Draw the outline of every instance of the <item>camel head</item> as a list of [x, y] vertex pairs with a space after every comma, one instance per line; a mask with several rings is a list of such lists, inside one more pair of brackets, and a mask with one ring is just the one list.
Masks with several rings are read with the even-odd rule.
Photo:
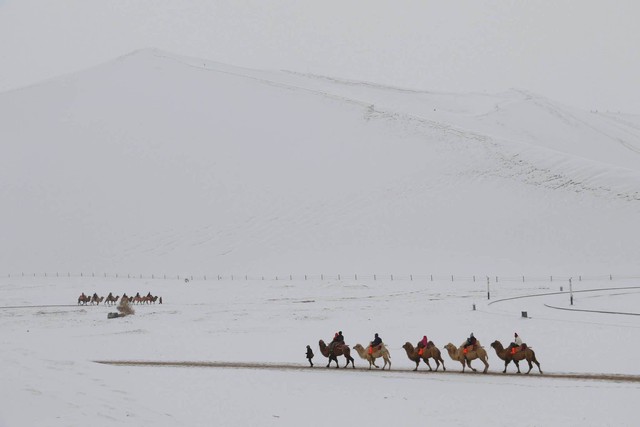
[[444, 349], [451, 353], [455, 353], [458, 349], [457, 348], [454, 344], [451, 343], [447, 343], [443, 348]]

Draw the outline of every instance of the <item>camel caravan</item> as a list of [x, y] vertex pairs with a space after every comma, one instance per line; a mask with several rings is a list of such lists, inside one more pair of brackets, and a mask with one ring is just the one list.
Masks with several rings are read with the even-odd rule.
[[[380, 367], [374, 362], [382, 357], [384, 363], [382, 370], [386, 368], [391, 369], [391, 357], [387, 347], [376, 332], [374, 339], [365, 347], [359, 343], [350, 348], [345, 342], [343, 334], [341, 330], [334, 335], [333, 340], [327, 345], [323, 339], [318, 342], [321, 354], [328, 359], [327, 369], [333, 361], [339, 369], [338, 357], [343, 356], [346, 360], [345, 368], [350, 365], [355, 369], [354, 360], [351, 356], [351, 349], [355, 350], [361, 358], [369, 362], [369, 370]], [[483, 373], [487, 373], [489, 366], [487, 352], [472, 333], [459, 347], [450, 342], [443, 347], [447, 352], [451, 360], [461, 363], [463, 374], [467, 367], [474, 372], [478, 372], [470, 363], [477, 359], [484, 364]], [[530, 373], [535, 362], [541, 375], [543, 372], [532, 348], [523, 342], [516, 332], [512, 343], [506, 348], [497, 340], [490, 344], [495, 349], [497, 356], [505, 362], [503, 373], [507, 372], [507, 367], [512, 360], [516, 366], [517, 373], [521, 373], [518, 362], [525, 359], [530, 367], [526, 374]], [[413, 371], [417, 371], [420, 361], [424, 362], [430, 371], [434, 371], [430, 363], [430, 358], [436, 363], [435, 372], [442, 366], [442, 370], [447, 371], [439, 348], [425, 336], [415, 345], [407, 341], [402, 347], [405, 351], [407, 356], [415, 365]], [[306, 355], [311, 367], [314, 366], [311, 360], [315, 356], [308, 345]]]
[[104, 301], [104, 305], [116, 305], [119, 299], [127, 299], [129, 303], [138, 304], [154, 304], [157, 302], [162, 305], [163, 301], [161, 296], [153, 296], [150, 291], [146, 296], [141, 296], [139, 292], [134, 296], [129, 297], [125, 292], [122, 296], [116, 295], [115, 298], [111, 291], [106, 297], [102, 296], [99, 297], [96, 292], [91, 296], [86, 295], [84, 292], [78, 297], [77, 305], [98, 305]]

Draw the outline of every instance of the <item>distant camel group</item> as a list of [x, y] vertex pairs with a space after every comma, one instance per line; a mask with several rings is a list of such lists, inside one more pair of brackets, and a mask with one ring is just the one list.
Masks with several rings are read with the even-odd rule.
[[[487, 373], [489, 367], [488, 354], [477, 340], [474, 345], [468, 346], [464, 343], [458, 347], [451, 343], [446, 344], [443, 348], [448, 352], [450, 359], [462, 363], [462, 372], [465, 372], [465, 367], [469, 368], [474, 372], [478, 371], [470, 365], [472, 360], [479, 359], [484, 365], [483, 373]], [[506, 348], [497, 340], [490, 344], [496, 352], [497, 356], [505, 362], [503, 373], [506, 373], [507, 367], [512, 360], [520, 374], [519, 362], [523, 360], [528, 361], [529, 369], [525, 374], [529, 374], [535, 362], [541, 375], [542, 373], [539, 363], [532, 348], [525, 345], [519, 347], [512, 345]], [[429, 370], [433, 371], [428, 359], [433, 359], [436, 364], [435, 372], [441, 365], [444, 372], [446, 368], [440, 350], [433, 342], [429, 341], [426, 348], [414, 347], [410, 342], [406, 342], [402, 347], [405, 351], [408, 358], [416, 364], [414, 371], [416, 371], [421, 360], [428, 366]], [[373, 367], [379, 368], [374, 361], [381, 357], [384, 361], [383, 371], [385, 367], [391, 368], [390, 354], [386, 346], [382, 344], [372, 349], [366, 349], [360, 344], [356, 344], [353, 348], [361, 358], [369, 362], [369, 370]], [[324, 340], [319, 340], [319, 346], [321, 354], [329, 359], [328, 368], [334, 360], [338, 369], [338, 356], [344, 356], [347, 362], [345, 368], [351, 364], [355, 369], [354, 360], [350, 354], [351, 347], [343, 343], [336, 343], [330, 351]]]
[[163, 301], [161, 296], [153, 296], [150, 292], [145, 296], [141, 296], [138, 291], [135, 296], [129, 296], [125, 293], [121, 296], [117, 295], [115, 296], [110, 292], [107, 297], [99, 296], [95, 293], [91, 296], [86, 295], [84, 292], [78, 297], [78, 305], [98, 305], [104, 301], [104, 305], [115, 305], [119, 299], [126, 299], [129, 303], [140, 304], [154, 304], [157, 302], [162, 305]]

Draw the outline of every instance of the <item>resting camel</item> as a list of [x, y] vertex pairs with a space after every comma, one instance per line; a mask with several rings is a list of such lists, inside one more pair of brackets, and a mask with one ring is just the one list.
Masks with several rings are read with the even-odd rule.
[[488, 356], [484, 348], [480, 346], [479, 340], [474, 347], [474, 349], [470, 349], [465, 355], [464, 351], [464, 345], [458, 348], [453, 344], [449, 343], [444, 347], [448, 352], [452, 360], [459, 361], [463, 367], [463, 373], [465, 370], [465, 364], [476, 373], [478, 371], [470, 365], [470, 361], [478, 358], [483, 362], [485, 366], [483, 373], [487, 373], [489, 365], [487, 360]]
[[440, 350], [436, 347], [432, 341], [429, 341], [425, 350], [424, 348], [423, 354], [419, 356], [419, 349], [415, 348], [410, 342], [406, 342], [403, 346], [407, 354], [408, 358], [416, 363], [416, 367], [414, 371], [418, 370], [418, 366], [421, 359], [426, 363], [430, 371], [433, 371], [428, 359], [433, 358], [437, 365], [435, 370], [437, 371], [440, 366], [440, 363], [442, 363], [443, 370], [446, 371], [443, 359], [441, 358], [441, 354]]
[[536, 364], [541, 375], [543, 373], [541, 370], [540, 365], [536, 358], [535, 353], [530, 347], [527, 347], [523, 350], [518, 351], [514, 354], [511, 353], [511, 348], [504, 348], [500, 341], [497, 340], [490, 344], [495, 350], [498, 357], [505, 361], [505, 368], [503, 373], [506, 373], [507, 367], [510, 362], [513, 361], [517, 368], [517, 372], [521, 374], [519, 367], [519, 361], [525, 359], [529, 366], [529, 371], [525, 374], [529, 374], [533, 367], [532, 362]]
[[327, 365], [328, 368], [333, 360], [336, 362], [336, 368], [339, 368], [337, 357], [343, 355], [347, 360], [345, 368], [351, 363], [353, 368], [355, 368], [354, 359], [350, 355], [350, 349], [347, 345], [343, 343], [339, 343], [333, 346], [331, 355], [327, 346], [323, 340], [319, 340], [319, 347], [322, 355], [329, 358], [329, 362]]
[[391, 367], [390, 354], [385, 345], [381, 344], [377, 346], [371, 354], [368, 353], [368, 347], [366, 350], [361, 344], [356, 344], [352, 349], [356, 350], [360, 357], [368, 361], [370, 366], [369, 369], [373, 366], [380, 368], [375, 363], [375, 359], [382, 357], [384, 361], [384, 364], [382, 370], [384, 370], [388, 363], [389, 366], [389, 371]]

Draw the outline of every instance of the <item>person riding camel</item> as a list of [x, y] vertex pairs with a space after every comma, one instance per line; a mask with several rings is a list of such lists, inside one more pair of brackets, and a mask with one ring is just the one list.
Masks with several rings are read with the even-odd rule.
[[418, 351], [418, 355], [421, 357], [424, 352], [424, 351], [427, 347], [428, 343], [428, 340], [426, 335], [424, 335], [417, 345]]
[[328, 347], [329, 353], [331, 355], [335, 346], [339, 344], [344, 344], [344, 336], [342, 335], [342, 331], [340, 331], [335, 334], [333, 339], [330, 343]]
[[470, 347], [474, 347], [477, 342], [477, 339], [475, 338], [473, 333], [471, 333], [469, 338], [466, 340], [466, 344], [464, 347], [464, 353], [467, 353], [470, 349]]
[[510, 344], [511, 350], [511, 354], [514, 354], [519, 351], [525, 348], [526, 346], [522, 341], [521, 337], [516, 333], [514, 333], [514, 341]]
[[368, 351], [368, 354], [372, 354], [375, 348], [381, 345], [382, 344], [382, 340], [379, 336], [378, 333], [375, 333], [375, 335], [374, 339], [370, 344]]

